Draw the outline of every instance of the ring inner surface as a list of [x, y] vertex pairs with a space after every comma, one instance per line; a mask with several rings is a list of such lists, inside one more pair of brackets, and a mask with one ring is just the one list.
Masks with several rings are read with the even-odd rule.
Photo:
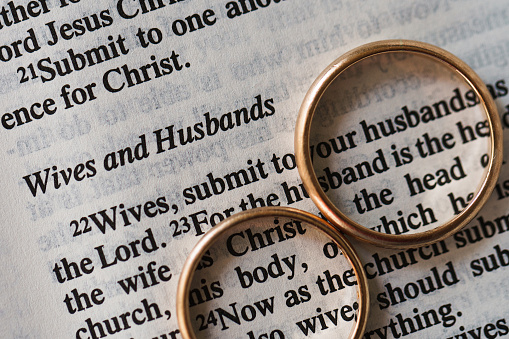
[[[490, 130], [485, 109], [472, 88], [455, 70], [432, 57], [418, 53], [397, 51], [371, 56], [349, 67], [334, 80], [320, 99], [311, 124], [310, 139], [310, 152], [314, 170], [321, 188], [333, 204], [352, 221], [378, 232], [397, 235], [418, 233], [432, 230], [448, 222], [461, 212], [474, 197], [486, 177], [491, 143]], [[501, 95], [508, 89], [495, 83], [487, 86], [493, 96]]]

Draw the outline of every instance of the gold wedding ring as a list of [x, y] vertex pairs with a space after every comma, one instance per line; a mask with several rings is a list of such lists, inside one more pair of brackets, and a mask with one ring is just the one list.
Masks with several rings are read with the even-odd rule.
[[359, 339], [363, 337], [368, 317], [369, 301], [369, 296], [367, 279], [361, 263], [351, 244], [328, 224], [318, 217], [307, 212], [287, 207], [262, 207], [238, 213], [226, 219], [207, 232], [198, 242], [189, 255], [183, 266], [178, 284], [176, 302], [178, 323], [182, 337], [186, 339], [196, 338], [196, 334], [194, 333], [190, 316], [190, 289], [193, 277], [201, 259], [208, 249], [223, 235], [235, 228], [239, 228], [246, 224], [252, 224], [259, 220], [269, 217], [280, 218], [286, 218], [304, 223], [306, 227], [313, 227], [329, 237], [338, 247], [353, 268], [356, 277], [358, 304], [356, 324], [350, 333], [350, 339]]
[[[393, 248], [405, 248], [423, 246], [442, 240], [457, 231], [473, 219], [488, 199], [495, 186], [502, 163], [503, 138], [501, 125], [495, 104], [486, 86], [476, 73], [465, 63], [450, 53], [440, 48], [426, 43], [407, 40], [386, 40], [366, 44], [350, 51], [338, 58], [321, 73], [311, 86], [304, 99], [300, 109], [295, 132], [295, 153], [298, 170], [305, 188], [313, 201], [326, 218], [341, 231], [356, 238], [378, 246]], [[381, 233], [370, 229], [350, 219], [333, 204], [321, 188], [312, 164], [310, 153], [310, 132], [313, 118], [315, 111], [322, 96], [331, 83], [346, 70], [361, 61], [373, 56], [391, 52], [406, 52], [428, 56], [451, 69], [462, 77], [470, 86], [478, 97], [487, 117], [490, 133], [490, 141], [489, 162], [486, 168], [486, 173], [481, 183], [478, 191], [462, 211], [450, 220], [431, 230], [419, 233], [398, 235]]]

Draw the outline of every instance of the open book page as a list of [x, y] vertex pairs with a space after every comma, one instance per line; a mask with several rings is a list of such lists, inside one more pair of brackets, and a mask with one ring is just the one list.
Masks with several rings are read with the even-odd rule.
[[[303, 191], [293, 156], [293, 135], [299, 105], [315, 77], [336, 57], [366, 42], [392, 38], [414, 39], [441, 46], [468, 63], [491, 89], [506, 131], [509, 126], [508, 1], [123, 0], [93, 2], [84, 0], [16, 0], [0, 4], [1, 216], [0, 252], [0, 335], [2, 338], [180, 338], [175, 311], [176, 288], [180, 270], [188, 254], [203, 234], [232, 213], [267, 205], [293, 206], [317, 214], [318, 210]], [[509, 175], [507, 165], [503, 165], [498, 183], [488, 203], [465, 229], [435, 245], [416, 250], [386, 250], [353, 240], [369, 278], [372, 309], [364, 338], [499, 338], [509, 334], [507, 267], [509, 265]], [[248, 255], [237, 258], [240, 273], [219, 285], [210, 280], [201, 286], [204, 307], [214, 298], [214, 308], [203, 316], [207, 328], [198, 332], [207, 338], [209, 331], [222, 334], [223, 338], [271, 338], [337, 337], [352, 311], [341, 306], [353, 303], [348, 293], [342, 301], [339, 282], [347, 286], [352, 281], [343, 265], [315, 272], [316, 277], [300, 284], [305, 262], [310, 265], [315, 261], [304, 249], [272, 257], [274, 249], [264, 261]], [[452, 181], [465, 191], [450, 198], [445, 183], [436, 197], [451, 209], [476, 189], [477, 180], [453, 180], [467, 173], [463, 165], [470, 161], [478, 166], [486, 138], [481, 115], [471, 120], [456, 113], [457, 120], [430, 124], [428, 139], [425, 136], [427, 129], [415, 133], [411, 144], [402, 142], [394, 151], [376, 142], [361, 152], [383, 169], [382, 154], [390, 168], [409, 159], [403, 148], [417, 145], [418, 137], [423, 148], [439, 136], [441, 146], [448, 150], [436, 157], [436, 168], [423, 170], [417, 162], [402, 166], [400, 186], [428, 173], [435, 177], [425, 182], [431, 187], [437, 182], [443, 168]], [[213, 296], [225, 293], [257, 266], [266, 270], [268, 279], [287, 280], [292, 276], [293, 293], [285, 285], [256, 296], [247, 288], [245, 294], [252, 306]], [[467, 90], [452, 85], [429, 101], [416, 91], [406, 93], [408, 113], [440, 100], [468, 105]], [[376, 96], [369, 97], [345, 131], [358, 130], [358, 137], [382, 120], [375, 113], [382, 106]], [[401, 102], [391, 107], [390, 91], [401, 92], [401, 87], [379, 89], [389, 116], [405, 115]], [[362, 213], [362, 222], [384, 230], [383, 215]], [[416, 202], [407, 219], [419, 214], [421, 224], [433, 219], [423, 203], [420, 210]], [[351, 193], [364, 198], [371, 186], [357, 186]], [[286, 275], [275, 279], [268, 274], [269, 265], [279, 277], [279, 267]], [[298, 313], [300, 320], [286, 321], [287, 313]], [[356, 142], [367, 146], [369, 132]], [[388, 202], [394, 192], [379, 191]], [[331, 293], [318, 308], [313, 302]], [[232, 314], [231, 318], [213, 310], [220, 308]], [[385, 207], [394, 214], [397, 201]], [[362, 86], [350, 88], [362, 97]], [[358, 199], [358, 211], [368, 208]], [[473, 152], [465, 145], [479, 145]], [[237, 319], [233, 307], [239, 307]]]

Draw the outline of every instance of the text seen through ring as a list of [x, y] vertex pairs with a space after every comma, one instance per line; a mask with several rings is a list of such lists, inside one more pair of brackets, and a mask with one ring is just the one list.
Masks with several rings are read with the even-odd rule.
[[311, 86], [301, 106], [295, 132], [295, 152], [298, 169], [306, 191], [325, 217], [341, 231], [377, 246], [403, 248], [423, 246], [441, 240], [457, 231], [472, 219], [488, 199], [495, 185], [502, 162], [502, 130], [494, 100], [500, 84], [486, 84], [463, 62], [449, 52], [425, 43], [405, 40], [386, 40], [363, 45], [341, 56], [325, 69]]
[[[182, 269], [177, 292], [177, 315], [182, 338], [236, 338], [240, 337], [255, 338], [266, 336], [276, 338], [303, 338], [313, 335], [341, 338], [362, 339], [368, 317], [369, 297], [366, 275], [358, 257], [349, 242], [321, 219], [309, 213], [286, 207], [264, 207], [242, 212], [226, 219], [205, 234], [191, 252]], [[324, 321], [331, 318], [325, 326], [311, 326], [312, 322]], [[279, 314], [285, 314], [285, 322], [281, 323]], [[250, 331], [256, 328], [266, 332], [261, 333]]]

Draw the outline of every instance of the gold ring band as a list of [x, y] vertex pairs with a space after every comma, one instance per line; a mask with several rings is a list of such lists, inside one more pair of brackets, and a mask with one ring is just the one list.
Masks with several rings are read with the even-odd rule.
[[[302, 103], [296, 125], [295, 136], [295, 153], [298, 170], [305, 188], [315, 204], [328, 220], [340, 230], [356, 238], [378, 246], [393, 248], [404, 248], [424, 246], [436, 242], [445, 238], [457, 231], [473, 219], [488, 199], [495, 186], [503, 160], [502, 156], [503, 140], [502, 129], [496, 106], [486, 86], [480, 78], [468, 65], [452, 54], [440, 48], [426, 43], [408, 40], [385, 40], [366, 44], [354, 49], [339, 57], [323, 71], [311, 86]], [[310, 153], [310, 133], [313, 117], [321, 97], [332, 82], [344, 71], [364, 59], [387, 52], [408, 52], [420, 54], [431, 57], [450, 68], [462, 77], [476, 93], [486, 113], [490, 132], [490, 149], [487, 170], [479, 189], [465, 208], [456, 216], [442, 225], [434, 229], [419, 233], [399, 235], [381, 233], [363, 226], [347, 217], [333, 204], [320, 187], [316, 174], [313, 169]]]
[[198, 242], [189, 255], [182, 269], [178, 283], [176, 304], [178, 322], [181, 334], [184, 339], [194, 339], [196, 336], [192, 328], [189, 309], [189, 295], [192, 278], [201, 258], [205, 253], [219, 237], [232, 228], [239, 226], [244, 223], [267, 217], [285, 217], [300, 221], [316, 228], [331, 238], [342, 251], [344, 255], [352, 266], [357, 278], [357, 283], [359, 304], [357, 320], [356, 324], [350, 335], [350, 339], [359, 339], [363, 337], [368, 317], [369, 307], [369, 296], [367, 279], [361, 263], [351, 244], [328, 224], [318, 217], [307, 212], [287, 207], [263, 207], [242, 212], [234, 215], [226, 219], [207, 232]]

